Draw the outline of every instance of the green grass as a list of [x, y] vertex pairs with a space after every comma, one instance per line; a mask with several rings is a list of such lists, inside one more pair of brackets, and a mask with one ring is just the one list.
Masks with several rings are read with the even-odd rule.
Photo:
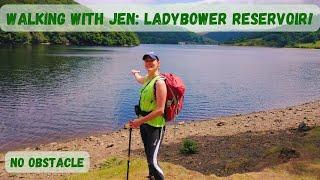
[[265, 150], [263, 158], [264, 157], [268, 157], [268, 156], [280, 153], [280, 152], [283, 147], [281, 146], [275, 146], [270, 148], [266, 150]]
[[[78, 175], [65, 176], [64, 179], [71, 180], [89, 180], [112, 179], [116, 180], [121, 179], [126, 179], [127, 165], [127, 160], [121, 157], [111, 157], [106, 160], [102, 165], [100, 169], [92, 170], [87, 173], [77, 174]], [[215, 179], [215, 175], [210, 177], [197, 172], [188, 170], [181, 166], [175, 165], [170, 163], [160, 162], [160, 165], [164, 171], [166, 179], [190, 179], [190, 177], [194, 177], [196, 179], [205, 179], [209, 177], [209, 179]], [[135, 158], [131, 160], [130, 168], [130, 172], [129, 179], [138, 179], [136, 180], [145, 179], [148, 174], [148, 169], [146, 160], [144, 160], [139, 158]]]
[[278, 169], [281, 170], [277, 172], [282, 173], [280, 172], [284, 173], [285, 172], [292, 177], [296, 179], [318, 179], [320, 176], [320, 163], [315, 163], [307, 161], [299, 161], [295, 162], [290, 162], [283, 165], [278, 166]]
[[[71, 180], [84, 180], [91, 179], [89, 180], [100, 179], [124, 179], [126, 178], [127, 166], [127, 160], [122, 158], [116, 157], [111, 157], [113, 158], [108, 158], [102, 165], [100, 169], [94, 170], [87, 173], [79, 174], [66, 177], [66, 179]], [[147, 165], [145, 161], [141, 159], [135, 159], [130, 161], [132, 162], [130, 164], [131, 176], [133, 173], [133, 177], [135, 177], [140, 174], [142, 178], [143, 177], [147, 175]]]
[[198, 146], [196, 141], [194, 140], [188, 139], [184, 139], [182, 145], [181, 150], [180, 148], [180, 153], [187, 155], [194, 154], [198, 152]]
[[320, 140], [320, 127], [316, 127], [312, 129], [311, 129], [309, 133], [307, 134], [306, 138], [309, 140]]

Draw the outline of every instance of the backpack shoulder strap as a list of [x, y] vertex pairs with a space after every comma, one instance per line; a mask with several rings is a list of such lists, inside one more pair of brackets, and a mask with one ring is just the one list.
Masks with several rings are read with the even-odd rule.
[[164, 82], [166, 78], [162, 76], [160, 76], [160, 78], [156, 80], [156, 82], [154, 84], [154, 94], [156, 100], [156, 85], [158, 81], [159, 80], [163, 80]]

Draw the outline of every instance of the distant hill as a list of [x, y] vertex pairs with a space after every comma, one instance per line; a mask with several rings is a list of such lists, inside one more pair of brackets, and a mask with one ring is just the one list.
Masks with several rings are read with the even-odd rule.
[[177, 44], [181, 43], [192, 44], [217, 44], [217, 42], [213, 40], [197, 34], [192, 32], [138, 32], [137, 34], [139, 38], [141, 43], [146, 44]]
[[219, 42], [221, 44], [226, 44], [244, 46], [256, 46], [279, 47], [295, 47], [316, 48], [320, 48], [318, 44], [320, 40], [320, 29], [315, 32], [213, 32], [205, 34], [203, 36]]
[[258, 33], [246, 32], [211, 32], [204, 34], [201, 36], [211, 39], [220, 43], [223, 43], [227, 41], [231, 41], [243, 38], [246, 38], [258, 36]]
[[[227, 41], [223, 42], [226, 44], [231, 44], [249, 46], [259, 46], [280, 47], [299, 47], [304, 44], [314, 44], [316, 45], [319, 40], [320, 42], [320, 28], [318, 31], [314, 32], [278, 32], [260, 33], [256, 33], [252, 35], [241, 37], [240, 38]], [[318, 46], [314, 46], [314, 48], [317, 48]]]
[[[204, 34], [201, 36], [217, 41], [221, 44], [225, 44], [241, 46], [256, 46], [279, 47], [287, 47], [310, 48], [320, 48], [320, 29], [316, 30], [318, 31], [312, 32], [212, 32]], [[320, 22], [320, 16], [314, 16], [315, 22]]]

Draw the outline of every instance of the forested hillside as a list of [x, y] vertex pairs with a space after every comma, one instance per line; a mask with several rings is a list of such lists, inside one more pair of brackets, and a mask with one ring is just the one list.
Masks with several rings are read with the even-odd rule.
[[315, 32], [214, 32], [203, 35], [206, 37], [218, 41], [222, 44], [240, 45], [247, 46], [257, 46], [280, 47], [292, 47], [315, 48], [320, 48], [319, 44], [320, 42], [320, 29]]
[[204, 37], [192, 32], [139, 32], [137, 34], [142, 44], [176, 44], [180, 43], [193, 44], [216, 44], [217, 42], [211, 39]]
[[[9, 32], [5, 32], [0, 29], [0, 44], [8, 45], [21, 44], [37, 44], [41, 43], [62, 44], [87, 45], [95, 45], [118, 46], [133, 46], [139, 44], [139, 40], [136, 34], [132, 32], [70, 32]], [[0, 5], [1, 7], [6, 4], [76, 4], [76, 2], [72, 0], [1, 0]]]

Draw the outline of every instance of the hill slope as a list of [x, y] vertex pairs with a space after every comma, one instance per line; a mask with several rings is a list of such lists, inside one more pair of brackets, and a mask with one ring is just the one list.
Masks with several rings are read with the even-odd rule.
[[245, 46], [256, 46], [279, 47], [295, 47], [316, 48], [320, 48], [319, 44], [320, 38], [320, 29], [315, 32], [214, 32], [203, 35], [206, 37], [218, 41], [222, 44], [236, 45]]
[[216, 44], [216, 42], [215, 41], [192, 32], [138, 32], [137, 34], [142, 44], [177, 44], [181, 42], [188, 44]]

